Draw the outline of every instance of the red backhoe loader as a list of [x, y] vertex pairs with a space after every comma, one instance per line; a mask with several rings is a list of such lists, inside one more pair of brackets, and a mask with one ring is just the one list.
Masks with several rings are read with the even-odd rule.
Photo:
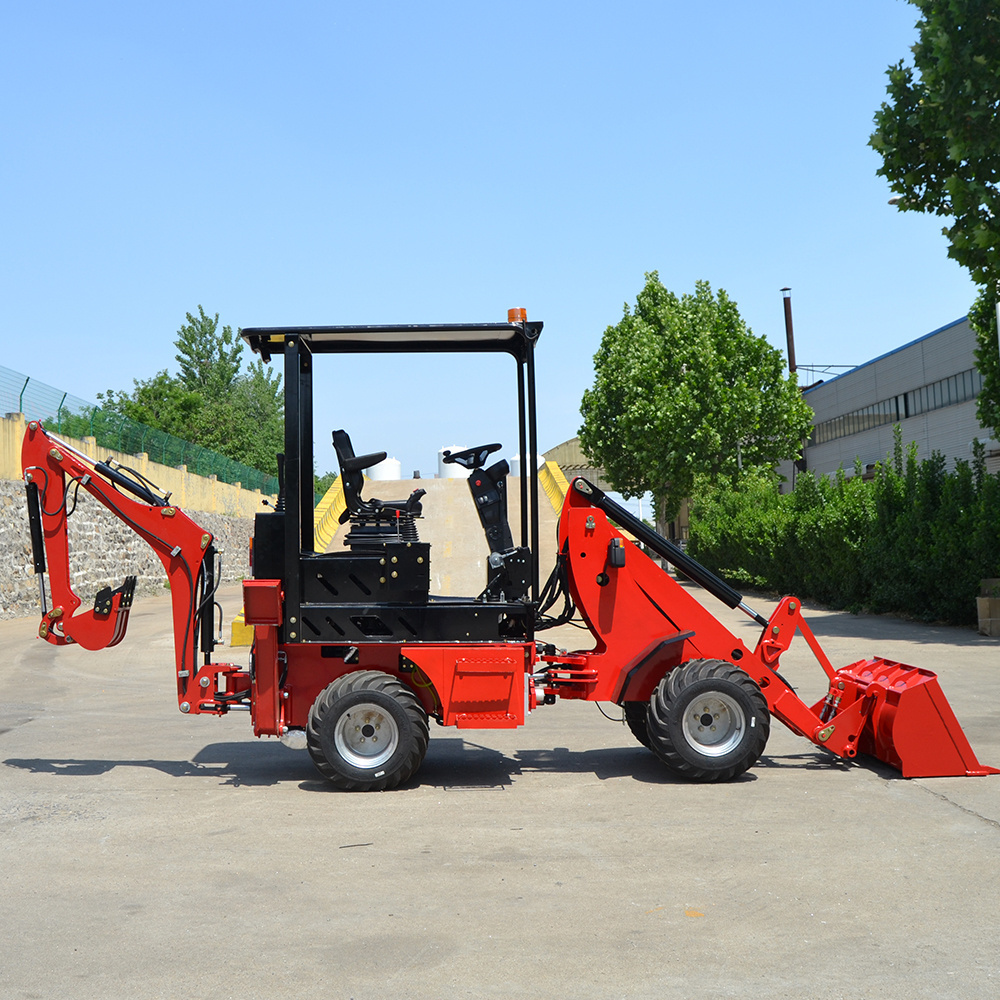
[[[444, 726], [477, 729], [518, 727], [539, 706], [570, 698], [616, 703], [633, 735], [675, 773], [696, 781], [730, 780], [754, 765], [767, 745], [771, 716], [840, 759], [868, 753], [911, 777], [999, 773], [979, 763], [932, 672], [877, 657], [834, 669], [803, 617], [799, 600], [786, 596], [767, 619], [748, 607], [739, 593], [581, 477], [572, 481], [559, 518], [557, 563], [541, 587], [537, 557], [539, 513], [534, 351], [543, 325], [512, 309], [505, 324], [247, 328], [242, 337], [265, 360], [284, 359], [285, 447], [278, 504], [255, 517], [250, 576], [243, 584], [245, 616], [255, 633], [249, 669], [212, 661], [217, 570], [213, 538], [149, 482], [113, 461], [93, 461], [31, 421], [22, 452], [34, 557], [42, 601], [41, 639], [59, 645], [75, 642], [93, 651], [118, 643], [125, 634], [135, 581], [103, 589], [86, 609], [71, 587], [66, 523], [83, 488], [148, 542], [162, 561], [171, 587], [178, 707], [192, 715], [249, 711], [255, 734], [306, 745], [321, 774], [344, 790], [386, 790], [412, 778], [427, 752], [429, 718]], [[499, 443], [467, 449], [445, 457], [469, 470], [468, 483], [490, 550], [483, 590], [473, 597], [443, 597], [430, 594], [430, 545], [419, 540], [423, 490], [397, 500], [366, 499], [363, 471], [385, 458], [385, 453], [356, 455], [346, 431], [333, 431], [347, 508], [345, 552], [315, 553], [313, 531], [313, 363], [325, 354], [504, 353], [515, 361], [519, 427], [521, 525], [515, 540], [507, 519], [508, 463], [488, 463]], [[624, 534], [623, 530], [761, 628], [754, 646], [744, 644]], [[805, 703], [779, 674], [779, 660], [797, 633], [803, 637], [828, 679], [828, 693], [812, 706]], [[575, 618], [590, 630], [591, 647], [564, 651], [545, 641], [546, 630]], [[50, 604], [44, 584], [48, 555]]]

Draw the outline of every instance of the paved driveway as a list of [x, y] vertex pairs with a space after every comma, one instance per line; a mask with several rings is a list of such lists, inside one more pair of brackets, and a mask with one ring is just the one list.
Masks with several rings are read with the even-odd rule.
[[[343, 794], [327, 789], [306, 754], [253, 738], [244, 713], [221, 719], [184, 717], [175, 708], [168, 603], [166, 597], [139, 601], [125, 642], [104, 654], [52, 647], [33, 638], [35, 621], [0, 622], [0, 998], [441, 998], [445, 997], [660, 998], [986, 998], [1000, 990], [998, 860], [1000, 856], [1000, 778], [902, 780], [882, 764], [842, 764], [776, 725], [764, 760], [741, 780], [718, 787], [679, 783], [593, 704], [567, 703], [541, 709], [517, 732], [461, 732], [434, 728], [425, 766], [406, 788], [382, 794]], [[836, 666], [874, 652], [935, 670], [981, 761], [1000, 765], [1000, 644], [967, 631], [819, 611], [809, 617]], [[791, 652], [782, 671], [809, 695], [823, 688], [818, 670]], [[754, 628], [706, 598], [737, 629]], [[226, 595], [230, 615], [239, 596]]]

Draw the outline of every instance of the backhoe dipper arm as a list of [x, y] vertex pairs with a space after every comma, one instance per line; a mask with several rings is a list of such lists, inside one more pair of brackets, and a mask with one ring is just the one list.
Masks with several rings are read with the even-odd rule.
[[[52, 607], [46, 611], [42, 582], [43, 615], [39, 630], [40, 637], [56, 645], [76, 643], [91, 651], [117, 644], [124, 636], [136, 580], [131, 576], [115, 591], [106, 588], [97, 594], [93, 608], [80, 612], [82, 601], [72, 589], [69, 563], [68, 518], [75, 510], [77, 493], [82, 488], [151, 545], [165, 568], [171, 593], [179, 701], [198, 705], [197, 697], [187, 698], [188, 689], [198, 671], [195, 648], [199, 608], [199, 579], [207, 555], [214, 554], [211, 535], [163, 497], [157, 496], [148, 486], [106, 463], [96, 462], [46, 432], [37, 420], [29, 423], [22, 446], [22, 467], [27, 487], [36, 573], [44, 571], [47, 553]], [[41, 524], [45, 553], [37, 551], [37, 521]], [[121, 489], [129, 490], [142, 500], [127, 496]]]

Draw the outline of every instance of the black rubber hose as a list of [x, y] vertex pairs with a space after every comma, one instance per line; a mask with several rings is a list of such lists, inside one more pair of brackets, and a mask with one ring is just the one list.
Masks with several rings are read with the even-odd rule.
[[112, 467], [108, 463], [96, 462], [93, 468], [116, 485], [128, 491], [151, 506], [161, 507], [166, 506], [166, 501], [156, 496], [144, 485], [135, 481]]

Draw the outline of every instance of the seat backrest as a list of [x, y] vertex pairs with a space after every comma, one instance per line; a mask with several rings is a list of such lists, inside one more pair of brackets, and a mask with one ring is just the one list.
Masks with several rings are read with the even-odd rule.
[[352, 443], [346, 431], [342, 429], [333, 431], [333, 442], [341, 472], [345, 501], [349, 512], [354, 513], [366, 512], [369, 505], [360, 497], [364, 481], [363, 470], [381, 462], [387, 457], [385, 452], [359, 456], [355, 456]]

